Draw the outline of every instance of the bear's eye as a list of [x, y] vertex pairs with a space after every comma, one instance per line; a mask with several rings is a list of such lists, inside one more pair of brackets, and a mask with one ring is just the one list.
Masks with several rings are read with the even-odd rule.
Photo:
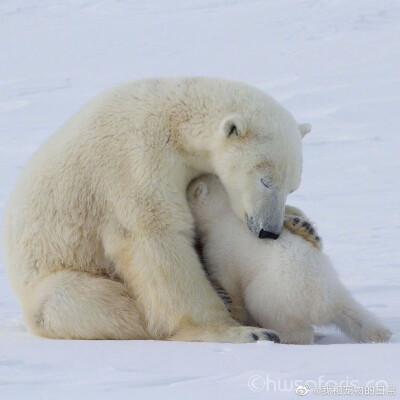
[[261, 183], [262, 183], [264, 187], [269, 188], [267, 189], [271, 188], [272, 184], [267, 180], [263, 178], [261, 178]]

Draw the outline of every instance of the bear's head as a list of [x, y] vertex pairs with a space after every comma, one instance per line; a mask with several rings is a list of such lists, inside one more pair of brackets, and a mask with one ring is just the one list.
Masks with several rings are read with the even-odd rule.
[[221, 180], [228, 194], [231, 206], [234, 212], [248, 227], [253, 234], [261, 238], [277, 238], [283, 226], [285, 203], [288, 195], [299, 187], [302, 169], [302, 149], [301, 140], [311, 129], [310, 124], [298, 124], [289, 112], [271, 99], [270, 98], [264, 108], [259, 106], [256, 110], [246, 110], [228, 115], [223, 119], [215, 135], [213, 157], [212, 161], [214, 172]]
[[218, 217], [230, 210], [228, 197], [227, 193], [219, 179], [215, 176], [211, 175], [204, 175], [193, 180], [189, 185], [187, 189], [187, 200], [197, 227], [203, 230], [205, 226], [218, 220]]

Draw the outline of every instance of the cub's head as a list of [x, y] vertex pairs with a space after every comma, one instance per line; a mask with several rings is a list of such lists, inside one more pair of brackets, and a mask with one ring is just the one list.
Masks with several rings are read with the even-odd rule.
[[299, 187], [302, 169], [302, 147], [301, 140], [311, 129], [310, 124], [298, 124], [294, 119], [291, 114], [273, 100], [266, 96], [265, 105], [261, 104], [251, 110], [244, 111], [226, 116], [222, 121], [215, 135], [214, 148], [212, 155], [213, 169], [222, 182], [227, 192], [231, 206], [234, 212], [248, 227], [252, 233], [258, 237], [276, 239], [280, 234], [283, 224], [285, 203], [288, 195]]
[[187, 188], [187, 198], [189, 206], [191, 210], [197, 226], [203, 225], [218, 220], [218, 216], [222, 215], [222, 213], [227, 211], [227, 207], [229, 207], [229, 202], [227, 194], [223, 186], [217, 177], [210, 175], [204, 175], [192, 181]]

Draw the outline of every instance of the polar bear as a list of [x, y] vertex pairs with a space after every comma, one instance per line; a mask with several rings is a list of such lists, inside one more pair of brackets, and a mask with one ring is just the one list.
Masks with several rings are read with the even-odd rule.
[[126, 83], [103, 93], [88, 103], [58, 130], [31, 158], [18, 180], [6, 210], [4, 226], [4, 245], [7, 274], [22, 307], [29, 332], [46, 337], [80, 339], [164, 339], [189, 341], [236, 342], [254, 342], [256, 337], [262, 340], [279, 340], [274, 332], [256, 327], [242, 326], [234, 320], [209, 282], [193, 246], [194, 221], [186, 200], [187, 185], [195, 178], [206, 173], [217, 175], [225, 186], [234, 212], [255, 236], [276, 239], [282, 229], [287, 195], [299, 186], [302, 166], [301, 138], [309, 129], [308, 124], [299, 125], [288, 111], [263, 92], [246, 84], [217, 78], [197, 78], [148, 79]]
[[[189, 185], [187, 195], [189, 204], [194, 216], [199, 238], [202, 244], [202, 258], [212, 281], [221, 285], [229, 295], [231, 313], [243, 323], [251, 323], [277, 331], [281, 342], [293, 344], [313, 344], [313, 325], [336, 324], [344, 333], [357, 342], [378, 342], [387, 341], [392, 333], [380, 324], [376, 318], [353, 299], [338, 278], [329, 259], [320, 249], [320, 241], [315, 241], [315, 232], [311, 225], [303, 215], [288, 216], [285, 226], [279, 238], [274, 241], [264, 241], [254, 238], [230, 209], [228, 195], [221, 183], [215, 176], [205, 176], [196, 179]], [[299, 229], [308, 233], [312, 240], [306, 241], [301, 237], [290, 232]], [[222, 291], [223, 299], [228, 300]]]

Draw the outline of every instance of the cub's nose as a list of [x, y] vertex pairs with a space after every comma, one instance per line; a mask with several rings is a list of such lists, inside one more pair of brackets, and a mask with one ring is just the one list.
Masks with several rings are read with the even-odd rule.
[[279, 234], [278, 234], [261, 229], [259, 232], [259, 233], [258, 237], [262, 239], [271, 239], [275, 240], [279, 238]]

